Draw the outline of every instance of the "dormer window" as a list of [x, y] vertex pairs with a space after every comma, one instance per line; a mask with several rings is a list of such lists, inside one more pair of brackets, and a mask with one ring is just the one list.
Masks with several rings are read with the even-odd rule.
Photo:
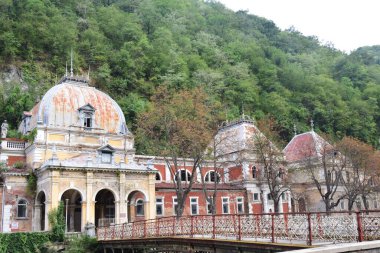
[[99, 162], [105, 164], [112, 164], [113, 162], [113, 154], [115, 151], [115, 149], [111, 146], [108, 144], [98, 149], [99, 155]]
[[84, 116], [84, 127], [87, 128], [91, 128], [92, 126], [92, 114], [88, 113], [85, 113]]
[[79, 117], [81, 121], [80, 123], [83, 128], [88, 130], [89, 129], [94, 128], [94, 121], [95, 109], [90, 103], [87, 104], [83, 106], [78, 109], [79, 115]]
[[111, 163], [112, 161], [112, 153], [110, 152], [102, 152], [101, 157], [101, 162], [104, 163]]

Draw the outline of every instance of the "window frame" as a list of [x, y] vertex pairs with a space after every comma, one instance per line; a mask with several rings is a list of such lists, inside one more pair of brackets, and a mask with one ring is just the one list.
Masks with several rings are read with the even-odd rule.
[[[244, 197], [236, 197], [236, 210], [237, 214], [244, 214]], [[241, 211], [239, 211], [239, 206], [241, 206]]]
[[177, 213], [176, 208], [177, 210], [176, 206], [178, 206], [178, 200], [176, 196], [173, 196], [172, 198], [172, 202], [173, 214], [176, 215], [177, 215]]
[[[144, 200], [141, 198], [137, 199], [136, 198], [135, 207], [135, 215], [138, 216], [145, 216]], [[140, 211], [139, 213], [139, 209], [140, 207]]]
[[[158, 170], [155, 175], [155, 181], [157, 182], [161, 182], [162, 180], [162, 176], [160, 172]], [[157, 179], [157, 175], [159, 178], [160, 179]]]
[[[175, 180], [176, 182], [178, 179], [177, 180], [178, 176], [176, 176], [180, 173], [181, 182], [190, 182], [191, 177], [191, 173], [186, 169], [178, 169], [175, 175], [174, 174]], [[186, 174], [185, 175], [186, 179], [185, 177], [185, 180], [182, 180], [182, 171], [185, 171]]]
[[252, 166], [252, 177], [253, 179], [257, 179], [257, 175], [258, 177], [257, 173], [258, 171], [256, 166], [254, 166], [256, 165]]
[[[22, 198], [17, 200], [17, 219], [24, 219], [28, 218], [28, 201], [26, 199]], [[20, 216], [20, 207], [22, 207], [24, 212], [24, 216]], [[21, 201], [26, 202], [24, 203], [20, 203]]]
[[[229, 199], [231, 198], [227, 197], [222, 197], [222, 214], [230, 214], [230, 205], [229, 207], [230, 202]], [[226, 204], [227, 210], [227, 211], [226, 213], [224, 208]]]
[[[193, 215], [199, 215], [199, 200], [198, 202], [199, 198], [197, 197], [190, 197], [190, 214]], [[195, 205], [196, 209], [196, 213], [193, 213], [193, 205]], [[194, 199], [194, 203], [193, 201]]]
[[[260, 201], [259, 195], [260, 194], [256, 192], [254, 193], [253, 194], [253, 201]], [[256, 195], [257, 197], [258, 198], [255, 197]]]
[[[164, 197], [156, 197], [156, 216], [164, 216]], [[162, 207], [161, 208], [161, 214], [158, 214], [157, 209], [158, 211], [158, 206]], [[158, 201], [159, 200], [161, 201]]]
[[[210, 170], [205, 174], [204, 178], [204, 182], [209, 183], [215, 183], [215, 176], [217, 180], [217, 183], [220, 183], [221, 181], [221, 177], [219, 173], [214, 170]], [[214, 177], [210, 176], [212, 175], [213, 172]]]

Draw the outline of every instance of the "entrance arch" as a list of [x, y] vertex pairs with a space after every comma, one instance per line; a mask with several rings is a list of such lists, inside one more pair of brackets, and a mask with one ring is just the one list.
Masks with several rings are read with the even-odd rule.
[[64, 204], [64, 210], [66, 222], [66, 227], [68, 232], [80, 232], [82, 223], [81, 221], [82, 217], [82, 198], [81, 194], [78, 190], [72, 189], [70, 189], [65, 191], [62, 195], [61, 200]]
[[46, 218], [45, 220], [46, 214], [46, 205], [45, 207], [46, 198], [45, 193], [42, 191], [40, 191], [37, 195], [35, 205], [35, 209], [36, 225], [35, 230], [39, 231], [43, 231], [46, 229], [45, 226]]
[[113, 193], [109, 190], [107, 189], [102, 189], [96, 194], [95, 201], [96, 201], [95, 206], [95, 225], [96, 227], [101, 226], [106, 226], [116, 222], [115, 219], [115, 197]]
[[147, 215], [147, 204], [146, 206], [147, 201], [146, 197], [144, 193], [136, 190], [137, 191], [132, 191], [128, 196], [127, 201], [128, 199], [128, 221], [131, 222], [142, 220], [146, 219]]

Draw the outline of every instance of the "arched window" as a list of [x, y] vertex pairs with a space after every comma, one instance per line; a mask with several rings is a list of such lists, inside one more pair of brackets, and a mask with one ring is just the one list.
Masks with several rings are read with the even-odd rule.
[[156, 172], [155, 179], [157, 181], [161, 181], [161, 176], [159, 172]]
[[253, 166], [252, 169], [252, 176], [253, 178], [257, 178], [257, 170], [256, 166]]
[[212, 170], [212, 171], [207, 172], [205, 176], [205, 182], [220, 182], [220, 175], [216, 172]]
[[23, 199], [21, 199], [18, 201], [17, 208], [17, 217], [20, 218], [26, 218], [27, 216], [27, 201]]
[[182, 169], [178, 171], [177, 172], [175, 176], [176, 181], [177, 180], [179, 179], [184, 182], [186, 182], [190, 181], [191, 175], [187, 170], [183, 169]]
[[143, 216], [144, 214], [144, 203], [142, 199], [138, 199], [136, 202], [136, 215]]

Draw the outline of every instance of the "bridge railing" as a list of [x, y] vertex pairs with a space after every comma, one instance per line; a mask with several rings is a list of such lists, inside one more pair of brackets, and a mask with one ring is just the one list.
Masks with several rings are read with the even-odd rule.
[[109, 240], [122, 240], [139, 238], [180, 237], [218, 239], [270, 242], [279, 242], [311, 245], [325, 243], [354, 242], [368, 240], [380, 240], [380, 211], [369, 211], [367, 212], [350, 212], [310, 213], [284, 213], [276, 214], [272, 213], [260, 214], [208, 215], [184, 216], [177, 219], [176, 217], [167, 217], [161, 218], [114, 225], [97, 228], [97, 234], [98, 240], [106, 241]]

